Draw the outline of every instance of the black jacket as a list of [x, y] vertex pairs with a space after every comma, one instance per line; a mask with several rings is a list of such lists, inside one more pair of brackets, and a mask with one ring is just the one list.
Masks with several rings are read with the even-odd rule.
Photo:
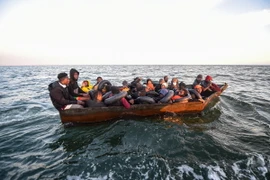
[[50, 84], [48, 88], [48, 89], [50, 93], [50, 97], [53, 104], [55, 108], [59, 111], [63, 109], [66, 105], [71, 104], [77, 104], [77, 100], [69, 94], [68, 89], [63, 87], [59, 84], [59, 81], [57, 81], [55, 82]]
[[73, 96], [77, 97], [79, 96], [83, 96], [79, 94], [84, 93], [85, 93], [79, 86], [77, 82], [77, 79], [74, 78], [74, 74], [76, 73], [80, 74], [79, 73], [76, 69], [72, 68], [70, 71], [70, 83], [68, 87], [69, 93]]

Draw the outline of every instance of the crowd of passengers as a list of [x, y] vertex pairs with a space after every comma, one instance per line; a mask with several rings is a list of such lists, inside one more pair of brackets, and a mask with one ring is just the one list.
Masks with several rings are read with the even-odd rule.
[[113, 86], [110, 82], [99, 77], [96, 79], [96, 83], [93, 86], [88, 80], [84, 80], [81, 86], [78, 85], [79, 73], [77, 70], [72, 68], [70, 71], [70, 79], [66, 73], [61, 73], [57, 75], [58, 80], [49, 85], [50, 97], [55, 108], [60, 111], [68, 109], [90, 107], [117, 106], [123, 106], [128, 109], [134, 104], [155, 103], [168, 103], [181, 102], [183, 103], [191, 101], [200, 101], [202, 102], [213, 93], [221, 90], [219, 86], [212, 82], [213, 80], [211, 76], [207, 75], [204, 80], [201, 74], [198, 75], [191, 87], [187, 88], [185, 82], [179, 82], [178, 78], [173, 78], [169, 84], [169, 77], [165, 76], [156, 83], [150, 79], [146, 79], [146, 83], [142, 83], [142, 78], [137, 77], [131, 82], [123, 81], [121, 86]]

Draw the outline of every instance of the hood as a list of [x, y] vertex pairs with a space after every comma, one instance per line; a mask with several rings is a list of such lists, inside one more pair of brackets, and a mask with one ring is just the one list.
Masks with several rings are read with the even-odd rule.
[[60, 86], [59, 81], [55, 81], [55, 82], [48, 85], [48, 88], [49, 92], [53, 89], [58, 86]]
[[70, 80], [72, 81], [76, 81], [78, 80], [74, 78], [74, 74], [76, 73], [80, 74], [79, 73], [76, 69], [72, 68], [70, 71]]
[[90, 87], [92, 87], [91, 82], [89, 80], [85, 80], [88, 82], [88, 87], [87, 85], [88, 89]]

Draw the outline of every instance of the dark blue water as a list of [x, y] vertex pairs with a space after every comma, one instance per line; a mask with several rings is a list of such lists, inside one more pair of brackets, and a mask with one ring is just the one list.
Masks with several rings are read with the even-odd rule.
[[168, 115], [143, 118], [120, 119], [115, 121], [85, 126], [66, 127], [61, 124], [58, 113], [53, 107], [48, 96], [47, 85], [56, 79], [58, 73], [64, 71], [68, 72], [71, 66], [36, 66], [32, 67], [0, 67], [1, 78], [0, 83], [0, 175], [1, 179], [270, 179], [270, 66], [73, 66], [80, 71], [80, 82], [85, 79], [94, 80], [97, 76], [101, 76], [116, 85], [120, 85], [123, 79], [130, 81], [137, 76], [157, 80], [165, 75], [172, 77], [177, 77], [188, 84], [192, 83], [197, 74], [211, 74], [217, 84], [228, 82], [229, 87], [219, 99], [216, 105], [204, 112], [204, 116], [180, 116]]

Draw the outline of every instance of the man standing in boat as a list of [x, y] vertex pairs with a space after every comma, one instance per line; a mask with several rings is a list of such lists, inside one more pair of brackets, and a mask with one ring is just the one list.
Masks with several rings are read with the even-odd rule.
[[56, 77], [58, 77], [58, 81], [55, 82], [50, 84], [48, 88], [50, 95], [51, 100], [55, 108], [59, 111], [69, 109], [79, 108], [83, 108], [84, 102], [79, 100], [79, 98], [73, 97], [70, 94], [67, 88], [68, 84], [70, 83], [70, 79], [69, 79], [67, 74], [65, 73], [61, 73]]

